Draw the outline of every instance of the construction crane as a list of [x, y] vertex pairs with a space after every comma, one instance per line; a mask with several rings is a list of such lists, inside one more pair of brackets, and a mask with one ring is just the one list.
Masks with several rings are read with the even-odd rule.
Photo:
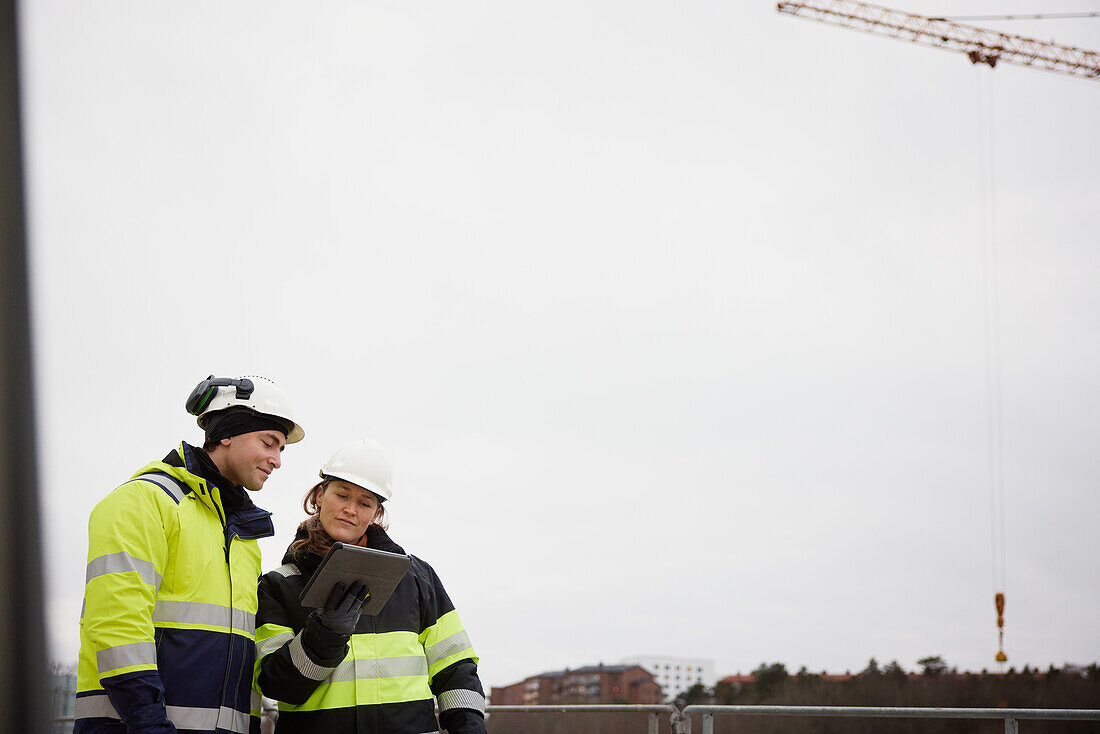
[[778, 12], [873, 34], [965, 53], [973, 64], [983, 63], [993, 67], [1002, 62], [1034, 67], [1088, 79], [1100, 80], [1100, 53], [980, 28], [939, 18], [927, 17], [852, 0], [819, 0], [815, 2], [778, 2]]
[[[776, 9], [782, 13], [878, 35], [963, 53], [975, 64], [986, 64], [992, 69], [1000, 62], [1029, 66], [1100, 81], [1100, 53], [970, 26], [942, 17], [927, 17], [852, 0], [816, 0], [816, 2], [779, 2]], [[986, 288], [987, 310], [987, 380], [989, 389], [991, 444], [990, 463], [993, 527], [991, 537], [993, 548], [994, 588], [1005, 587], [1003, 471], [1000, 458], [999, 381], [995, 343], [996, 289], [991, 276], [991, 265], [986, 265]], [[994, 659], [1001, 665], [1008, 659], [1004, 651], [1004, 624], [1005, 594], [999, 590], [994, 595], [999, 648]], [[990, 233], [989, 252], [995, 252], [995, 241]]]

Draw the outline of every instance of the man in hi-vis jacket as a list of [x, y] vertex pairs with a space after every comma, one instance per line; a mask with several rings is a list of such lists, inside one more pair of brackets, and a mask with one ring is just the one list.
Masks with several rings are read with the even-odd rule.
[[257, 539], [274, 535], [270, 514], [254, 505], [247, 491], [258, 491], [281, 462], [281, 450], [305, 437], [282, 390], [264, 377], [211, 378], [199, 382], [186, 404], [206, 434], [201, 448], [183, 442], [161, 460], [149, 463], [98, 503], [89, 518], [89, 546], [81, 636], [74, 734], [172, 734], [179, 731], [212, 734], [258, 734], [260, 700], [252, 691], [257, 579], [262, 569]]

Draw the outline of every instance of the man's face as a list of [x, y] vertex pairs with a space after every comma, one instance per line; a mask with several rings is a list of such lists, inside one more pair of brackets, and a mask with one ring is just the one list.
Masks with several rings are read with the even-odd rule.
[[286, 437], [278, 430], [262, 430], [222, 439], [220, 443], [225, 449], [221, 469], [226, 478], [235, 484], [242, 486], [249, 490], [258, 491], [273, 471], [281, 466], [281, 453], [286, 444]]

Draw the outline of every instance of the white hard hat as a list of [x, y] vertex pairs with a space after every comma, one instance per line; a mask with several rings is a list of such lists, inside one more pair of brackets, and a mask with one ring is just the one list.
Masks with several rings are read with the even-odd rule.
[[187, 401], [187, 410], [196, 415], [199, 427], [205, 430], [214, 413], [232, 407], [244, 407], [259, 413], [273, 416], [290, 424], [287, 440], [288, 445], [304, 439], [304, 430], [294, 421], [292, 408], [286, 394], [271, 380], [261, 376], [247, 375], [236, 378], [216, 378], [212, 375], [196, 387]]
[[392, 468], [387, 452], [376, 440], [363, 438], [346, 444], [333, 454], [320, 470], [320, 476], [339, 479], [355, 484], [372, 492], [385, 500], [392, 498]]

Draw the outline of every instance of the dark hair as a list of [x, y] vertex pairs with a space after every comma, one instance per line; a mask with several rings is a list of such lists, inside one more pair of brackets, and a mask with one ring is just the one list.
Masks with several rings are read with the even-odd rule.
[[[306, 550], [314, 552], [322, 556], [326, 555], [335, 541], [325, 530], [319, 518], [320, 498], [331, 482], [331, 478], [325, 478], [309, 490], [303, 499], [303, 510], [310, 516], [299, 525], [299, 530], [305, 530], [305, 537], [297, 539], [291, 544], [291, 548], [295, 553]], [[380, 525], [384, 529], [388, 529], [388, 523], [385, 518], [385, 509], [382, 500], [375, 495], [378, 500], [379, 513], [372, 524]], [[353, 545], [366, 546], [367, 538], [366, 532]]]

